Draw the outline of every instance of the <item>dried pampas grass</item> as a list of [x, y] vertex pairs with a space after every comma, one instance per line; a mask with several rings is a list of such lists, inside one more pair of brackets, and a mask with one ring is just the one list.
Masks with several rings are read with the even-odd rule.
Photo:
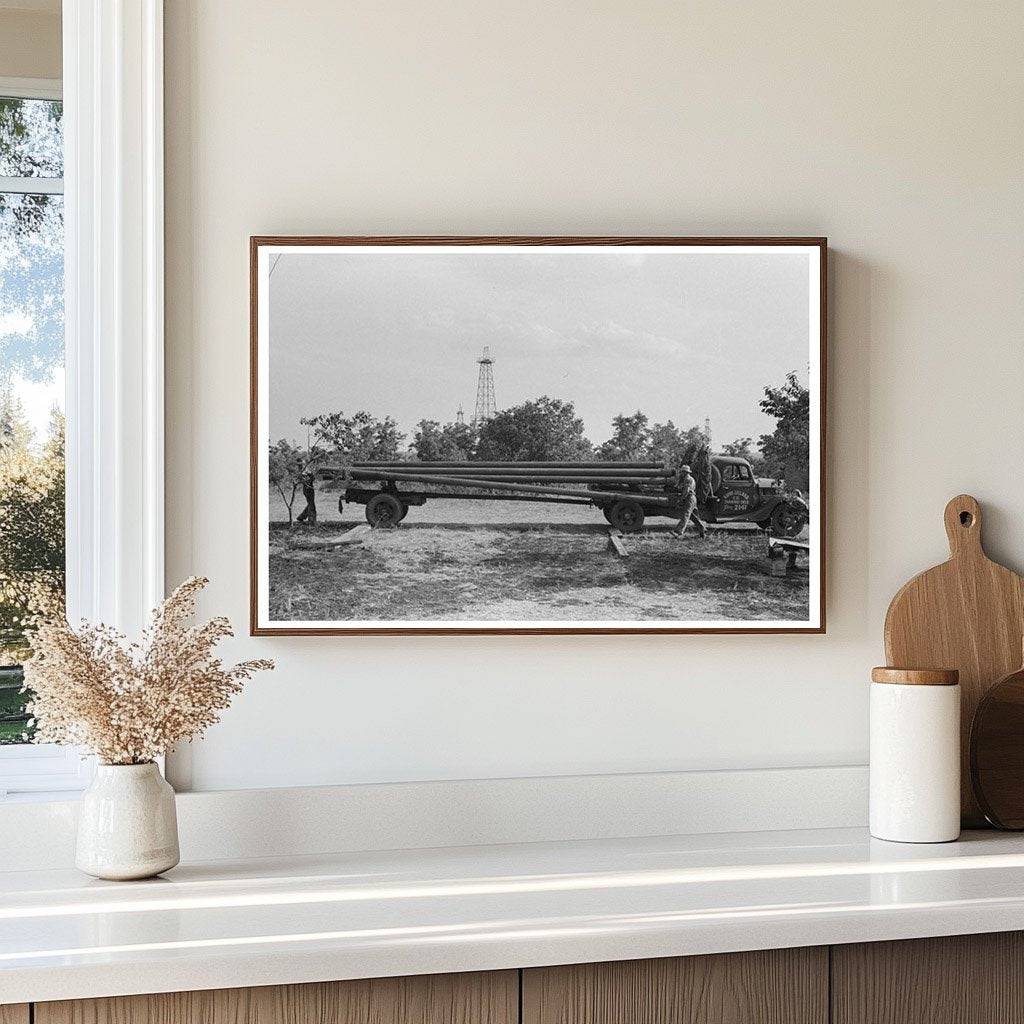
[[257, 671], [273, 669], [272, 660], [250, 660], [226, 669], [213, 652], [219, 641], [232, 635], [230, 623], [222, 616], [196, 627], [188, 624], [195, 611], [196, 597], [209, 581], [194, 576], [180, 585], [155, 612], [139, 643], [128, 644], [123, 634], [107, 626], [84, 623], [75, 631], [63, 618], [37, 624], [31, 639], [33, 654], [24, 665], [26, 690], [34, 694], [28, 708], [36, 720], [35, 741], [87, 747], [105, 764], [122, 765], [148, 763], [181, 741], [199, 736], [217, 720], [246, 680]]

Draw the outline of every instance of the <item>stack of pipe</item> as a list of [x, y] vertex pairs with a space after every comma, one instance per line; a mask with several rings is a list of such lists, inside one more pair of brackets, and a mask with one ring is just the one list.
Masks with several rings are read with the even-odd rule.
[[352, 473], [366, 479], [368, 474], [379, 472], [413, 474], [429, 477], [447, 476], [515, 482], [579, 483], [603, 482], [660, 484], [664, 481], [678, 479], [677, 470], [662, 463], [534, 462], [435, 462], [429, 463], [395, 462], [391, 463], [353, 463], [348, 467]]
[[[507, 462], [469, 461], [395, 462], [356, 462], [337, 467], [347, 480], [414, 483], [432, 483], [439, 486], [510, 490], [530, 494], [560, 495], [574, 498], [619, 500], [624, 497], [623, 491], [605, 491], [600, 488], [621, 485], [640, 492], [647, 503], [670, 504], [675, 500], [650, 493], [650, 487], [664, 492], [668, 484], [677, 484], [683, 467], [673, 467], [661, 462]], [[561, 486], [567, 484], [589, 484], [587, 491]]]

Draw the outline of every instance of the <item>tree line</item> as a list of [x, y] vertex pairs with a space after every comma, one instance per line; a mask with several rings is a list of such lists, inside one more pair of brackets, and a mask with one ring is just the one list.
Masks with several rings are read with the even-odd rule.
[[[313, 441], [307, 451], [283, 439], [270, 446], [269, 478], [290, 511], [302, 486], [302, 475], [308, 460], [320, 455], [339, 455], [350, 461], [666, 461], [682, 464], [707, 461], [707, 437], [700, 426], [679, 427], [671, 421], [653, 423], [642, 410], [613, 417], [611, 438], [596, 446], [586, 438], [585, 427], [572, 402], [545, 396], [505, 409], [482, 424], [420, 420], [408, 443], [396, 420], [389, 416], [377, 417], [363, 411], [347, 416], [341, 412], [322, 414], [300, 420], [311, 432]], [[719, 453], [747, 458], [756, 474], [784, 479], [792, 486], [805, 486], [809, 459], [809, 394], [792, 371], [780, 387], [767, 386], [758, 407], [776, 420], [775, 430], [756, 439], [745, 436], [715, 447]]]
[[[0, 392], [0, 666], [20, 664], [30, 653], [25, 631], [37, 615], [63, 613], [65, 581], [65, 436], [63, 415], [54, 411], [46, 439], [38, 445], [19, 400], [8, 391]], [[25, 699], [22, 694], [6, 692], [0, 702], [0, 743], [21, 742], [32, 732], [17, 718]]]

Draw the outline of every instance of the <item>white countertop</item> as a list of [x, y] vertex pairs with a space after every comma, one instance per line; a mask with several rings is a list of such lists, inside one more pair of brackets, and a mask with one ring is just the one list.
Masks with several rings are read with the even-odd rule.
[[296, 858], [183, 864], [156, 881], [107, 884], [68, 870], [0, 873], [0, 1003], [151, 992], [519, 967], [834, 943], [1024, 929], [1024, 836], [977, 831], [952, 844], [908, 846], [872, 841], [862, 829], [819, 830], [485, 846]]

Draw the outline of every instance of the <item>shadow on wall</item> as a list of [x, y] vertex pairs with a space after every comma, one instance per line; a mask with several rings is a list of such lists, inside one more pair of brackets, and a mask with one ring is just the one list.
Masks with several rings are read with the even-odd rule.
[[869, 456], [871, 432], [871, 380], [872, 356], [876, 346], [873, 310], [881, 302], [888, 305], [886, 280], [878, 269], [837, 249], [830, 249], [828, 265], [828, 352], [826, 492], [827, 533], [826, 542], [826, 592], [830, 635], [841, 622], [842, 632], [852, 638], [876, 633], [881, 639], [881, 622], [868, 622], [870, 606], [869, 554], [871, 493]]

